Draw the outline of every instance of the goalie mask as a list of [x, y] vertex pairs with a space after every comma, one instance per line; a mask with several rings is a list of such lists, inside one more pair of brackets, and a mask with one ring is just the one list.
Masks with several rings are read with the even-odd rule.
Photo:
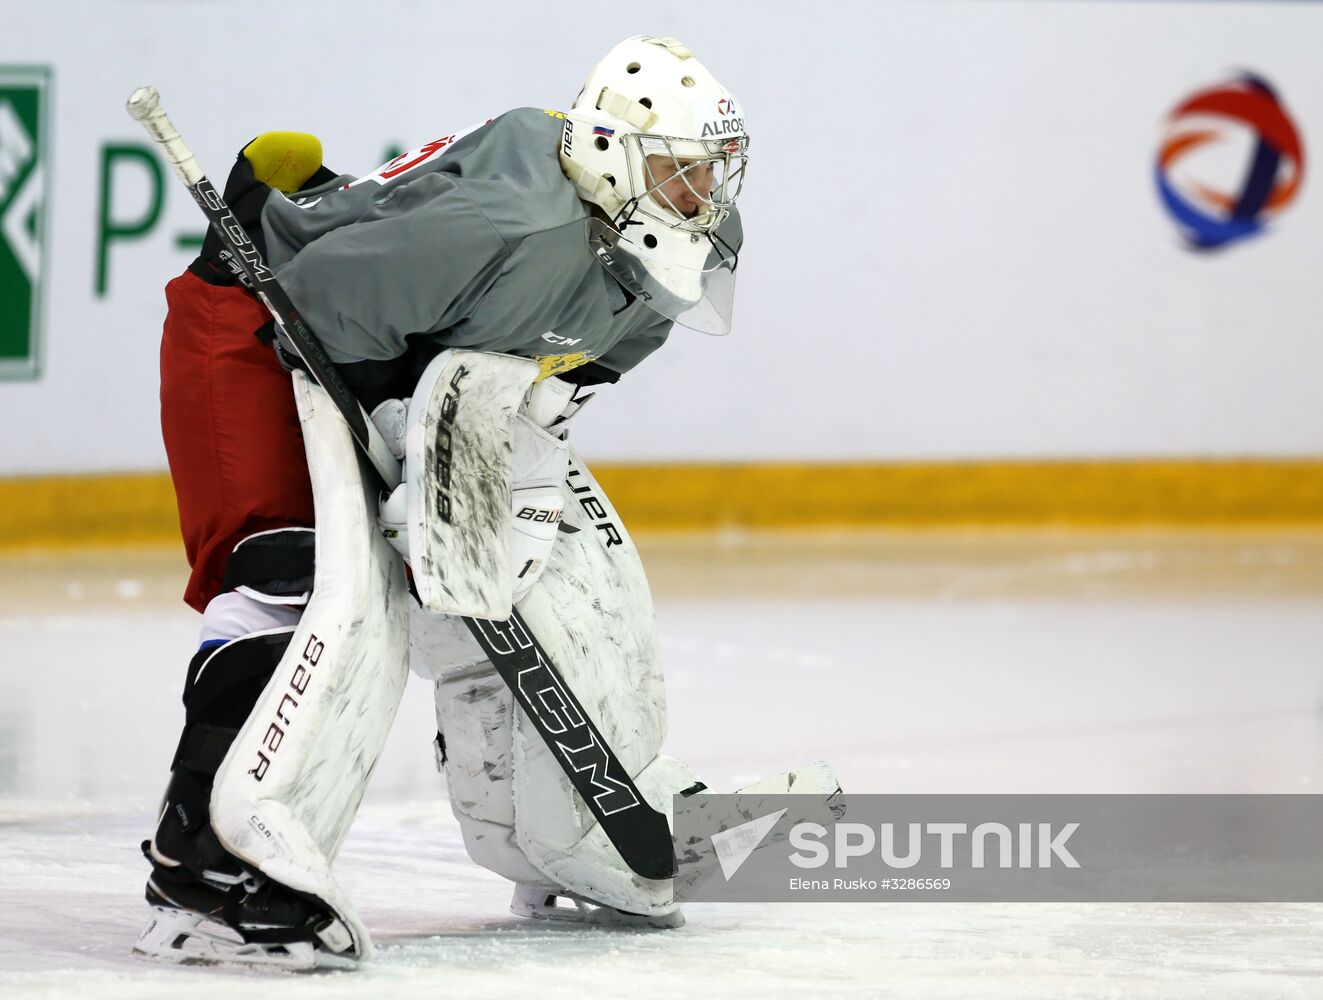
[[676, 323], [715, 335], [729, 331], [736, 265], [741, 236], [734, 205], [744, 179], [748, 140], [741, 106], [678, 40], [637, 36], [619, 44], [597, 66], [566, 117], [560, 149], [561, 166], [582, 197], [602, 211], [589, 222], [589, 244], [599, 261], [627, 290]]

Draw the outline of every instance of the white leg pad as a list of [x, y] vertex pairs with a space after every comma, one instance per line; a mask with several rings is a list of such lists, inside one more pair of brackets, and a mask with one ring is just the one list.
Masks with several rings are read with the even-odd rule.
[[[413, 621], [414, 671], [436, 680], [438, 725], [446, 744], [445, 770], [453, 808], [472, 859], [522, 886], [524, 903], [546, 897], [534, 889], [557, 892], [656, 920], [677, 915], [672, 882], [641, 879], [626, 866], [506, 687], [458, 619], [419, 614]], [[523, 617], [652, 807], [671, 817], [674, 795], [699, 781], [689, 766], [659, 752], [666, 734], [667, 714], [659, 648], [650, 594], [638, 554], [616, 511], [582, 462], [571, 452], [564, 520], [577, 531], [559, 537], [543, 576], [518, 606]], [[816, 765], [754, 785], [758, 792], [814, 790], [836, 784], [828, 768]], [[564, 914], [538, 911], [524, 915], [552, 917]]]
[[[659, 754], [668, 724], [660, 649], [650, 591], [638, 552], [613, 506], [584, 463], [572, 451], [565, 521], [579, 531], [561, 537], [540, 582], [519, 605], [521, 614], [582, 704], [594, 715], [594, 722], [650, 805], [669, 814], [671, 795], [695, 781], [689, 768]], [[670, 882], [641, 879], [625, 866], [528, 719], [518, 711], [512, 743], [516, 840], [530, 861], [556, 883], [578, 894], [630, 912], [654, 914], [673, 908]]]
[[[671, 880], [655, 881], [640, 877], [626, 867], [602, 829], [578, 799], [556, 801], [536, 775], [539, 768], [530, 766], [523, 771], [516, 765], [516, 835], [523, 852], [551, 882], [587, 899], [631, 913], [660, 917], [676, 910]], [[671, 817], [673, 795], [699, 780], [686, 764], [664, 755], [657, 755], [642, 771], [631, 775], [641, 794], [653, 807]], [[583, 831], [577, 839], [565, 835], [575, 827]], [[520, 720], [534, 740], [538, 737], [526, 721]], [[563, 822], [553, 826], [559, 812]], [[546, 814], [527, 810], [548, 809]], [[543, 753], [540, 758], [550, 761], [550, 755]], [[522, 740], [517, 729], [516, 741]]]
[[296, 371], [294, 385], [311, 476], [317, 522], [315, 587], [286, 653], [217, 772], [210, 805], [213, 828], [226, 849], [281, 884], [318, 897], [336, 912], [353, 937], [346, 950], [364, 959], [372, 953], [369, 935], [331, 873], [331, 866], [348, 831], [399, 704], [407, 676], [407, 590], [399, 558], [375, 529], [376, 494], [344, 421], [324, 392]]
[[[674, 909], [670, 882], [639, 879], [623, 863], [530, 722], [518, 711], [508, 690], [470, 638], [459, 633], [463, 623], [427, 615], [414, 620], [414, 669], [437, 680], [438, 726], [447, 744], [445, 769], [454, 810], [474, 860], [518, 883], [559, 888], [628, 912], [658, 915]], [[518, 604], [521, 614], [651, 805], [669, 814], [671, 796], [696, 781], [688, 767], [658, 754], [666, 731], [666, 707], [659, 648], [650, 594], [638, 555], [620, 519], [585, 466], [572, 453], [563, 520], [578, 531], [560, 534], [540, 581]]]

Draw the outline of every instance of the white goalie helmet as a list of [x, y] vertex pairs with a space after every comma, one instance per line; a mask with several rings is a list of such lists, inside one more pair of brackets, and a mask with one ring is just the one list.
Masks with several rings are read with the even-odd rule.
[[589, 221], [589, 242], [598, 259], [622, 285], [669, 319], [707, 333], [728, 333], [741, 232], [735, 203], [745, 176], [748, 140], [742, 107], [682, 43], [673, 38], [635, 36], [617, 44], [595, 68], [565, 119], [559, 155], [562, 167], [582, 199], [600, 208], [602, 217]]

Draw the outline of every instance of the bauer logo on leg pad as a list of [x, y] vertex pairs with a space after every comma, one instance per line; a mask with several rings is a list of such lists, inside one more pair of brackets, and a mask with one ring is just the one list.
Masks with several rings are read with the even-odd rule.
[[297, 697], [304, 697], [312, 677], [312, 672], [324, 652], [325, 644], [314, 634], [310, 634], [299, 661], [296, 665], [288, 683], [288, 688], [283, 695], [275, 711], [275, 718], [270, 722], [258, 753], [258, 762], [247, 772], [258, 782], [262, 781], [293, 720], [293, 713], [300, 705]]

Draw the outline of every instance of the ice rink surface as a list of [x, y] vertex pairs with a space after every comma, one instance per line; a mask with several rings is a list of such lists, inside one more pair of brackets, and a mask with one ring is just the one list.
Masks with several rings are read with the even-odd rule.
[[[183, 555], [171, 549], [9, 554], [0, 558], [0, 997], [463, 997], [725, 997], [1323, 997], [1323, 905], [885, 904], [691, 905], [684, 929], [652, 933], [535, 927], [508, 914], [508, 884], [468, 862], [432, 761], [431, 689], [413, 677], [378, 772], [339, 862], [340, 875], [379, 945], [378, 960], [354, 972], [305, 975], [154, 965], [128, 954], [146, 919], [139, 841], [148, 834], [183, 715], [178, 692], [196, 637], [197, 617], [182, 604]], [[717, 791], [818, 758], [833, 763], [847, 792], [1321, 792], [1319, 702], [1323, 676], [1323, 533], [978, 533], [642, 538], [655, 593], [669, 679], [671, 730], [667, 751], [690, 762]]]

